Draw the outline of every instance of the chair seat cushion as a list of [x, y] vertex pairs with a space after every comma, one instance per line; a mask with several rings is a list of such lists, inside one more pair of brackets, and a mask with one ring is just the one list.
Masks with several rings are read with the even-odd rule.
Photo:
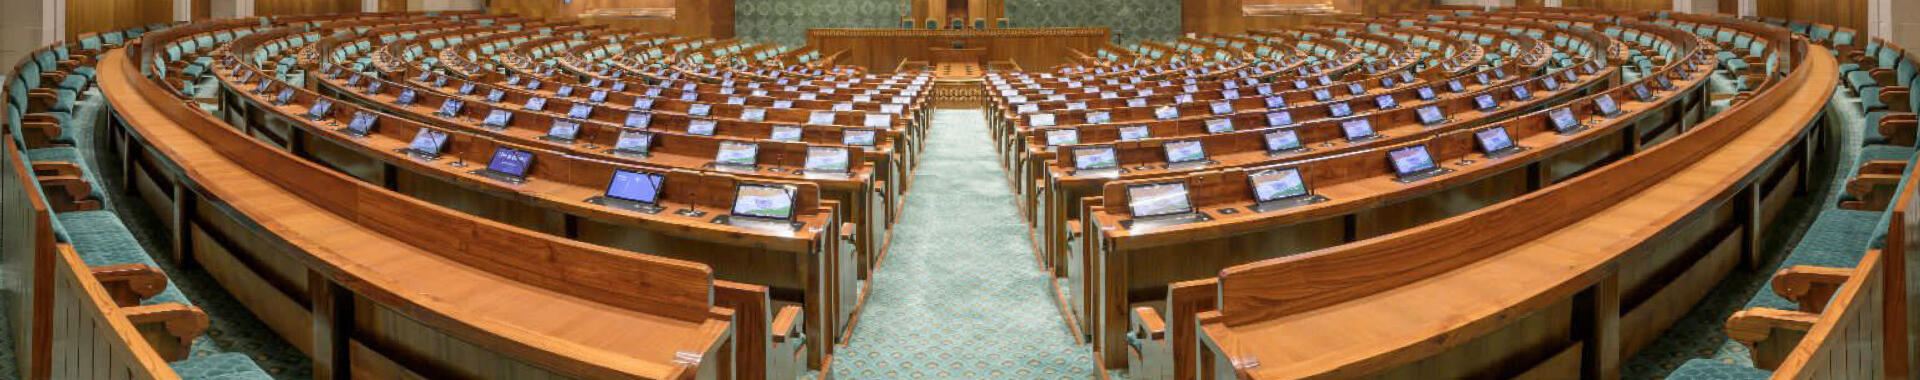
[[1861, 93], [1861, 106], [1863, 110], [1869, 112], [1886, 110], [1889, 106], [1881, 100], [1878, 87], [1869, 87]]
[[170, 367], [184, 380], [269, 380], [273, 378], [258, 366], [253, 360], [242, 354], [229, 352], [197, 357], [170, 363]]
[[1855, 71], [1846, 74], [1845, 81], [1848, 86], [1858, 91], [1864, 87], [1868, 87], [1877, 86], [1878, 84], [1868, 71]]
[[[1882, 110], [1870, 112], [1866, 115], [1863, 127], [1863, 142], [1870, 145], [1875, 144], [1884, 144], [1888, 143], [1888, 138], [1881, 133], [1879, 129], [1879, 123], [1891, 112]], [[1866, 152], [1863, 150], [1863, 159]]]
[[[1806, 265], [1839, 268], [1850, 268], [1856, 266], [1875, 236], [1875, 227], [1883, 218], [1883, 212], [1860, 211], [1836, 209], [1827, 209], [1820, 213], [1798, 243], [1781, 264], [1781, 268], [1797, 265]], [[1769, 281], [1751, 298], [1743, 309], [1760, 307], [1787, 310], [1797, 310], [1797, 305], [1777, 295]]]
[[1666, 379], [1675, 380], [1751, 380], [1766, 379], [1771, 376], [1772, 372], [1751, 367], [1724, 363], [1709, 359], [1691, 359], [1667, 375]]

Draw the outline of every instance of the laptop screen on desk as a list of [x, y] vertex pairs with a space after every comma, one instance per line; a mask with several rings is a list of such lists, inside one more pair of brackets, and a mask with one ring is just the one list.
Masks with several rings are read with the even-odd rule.
[[1215, 119], [1209, 119], [1205, 121], [1206, 131], [1210, 134], [1216, 134], [1232, 132], [1235, 130], [1231, 119], [1225, 118], [1219, 118]]
[[846, 148], [834, 147], [809, 147], [805, 162], [805, 170], [812, 172], [824, 172], [843, 173], [849, 170], [849, 152]]
[[628, 128], [644, 129], [650, 127], [651, 115], [652, 114], [643, 112], [628, 113], [622, 125]]
[[370, 112], [362, 111], [356, 113], [348, 126], [349, 130], [357, 134], [369, 134], [379, 116]]
[[1265, 202], [1307, 195], [1309, 190], [1297, 168], [1260, 170], [1252, 173], [1248, 177], [1257, 202]]
[[1482, 94], [1474, 96], [1474, 101], [1476, 109], [1484, 111], [1493, 109], [1498, 107], [1498, 101], [1490, 94]]
[[1578, 125], [1579, 123], [1572, 112], [1570, 107], [1563, 107], [1549, 111], [1549, 118], [1553, 126], [1556, 131], [1565, 131]]
[[1375, 132], [1372, 128], [1368, 119], [1361, 118], [1342, 122], [1341, 127], [1345, 138], [1349, 140], [1360, 140], [1373, 137], [1375, 136]]
[[539, 111], [543, 110], [547, 100], [546, 98], [538, 97], [530, 97], [526, 102], [524, 106], [525, 109], [535, 111]]
[[1441, 109], [1435, 105], [1428, 105], [1416, 109], [1416, 113], [1420, 123], [1424, 125], [1434, 125], [1445, 121], [1446, 117]]
[[1116, 158], [1114, 149], [1110, 146], [1099, 146], [1095, 147], [1082, 147], [1073, 151], [1074, 163], [1075, 169], [1082, 170], [1109, 169], [1118, 167], [1118, 163]]
[[1207, 159], [1203, 144], [1198, 140], [1182, 140], [1165, 143], [1164, 148], [1169, 163], [1179, 163], [1203, 161]]
[[790, 142], [796, 142], [801, 140], [803, 130], [801, 127], [788, 125], [778, 125], [772, 127], [769, 138], [770, 140]]
[[716, 154], [715, 162], [719, 164], [750, 166], [757, 164], [757, 145], [755, 144], [732, 141], [722, 141]]
[[1397, 176], [1406, 176], [1437, 168], [1424, 145], [1416, 145], [1390, 150], [1388, 154]]
[[1186, 184], [1182, 182], [1146, 184], [1136, 184], [1127, 186], [1128, 204], [1134, 217], [1148, 217], [1190, 213], [1193, 209], [1188, 199]]
[[319, 119], [327, 117], [333, 102], [327, 99], [316, 99], [314, 104], [306, 115], [315, 119]]
[[717, 124], [714, 120], [708, 119], [689, 119], [686, 133], [693, 135], [704, 136], [714, 136]]
[[851, 128], [844, 130], [842, 145], [870, 147], [875, 145], [877, 132], [872, 129], [858, 129]]
[[490, 111], [483, 121], [483, 125], [498, 128], [505, 127], [511, 120], [513, 115], [510, 111], [499, 109], [495, 109]]
[[794, 196], [792, 189], [783, 186], [743, 183], [736, 186], [736, 195], [732, 210], [732, 214], [736, 215], [785, 220], [793, 218]]
[[565, 140], [573, 140], [577, 134], [581, 125], [577, 122], [566, 120], [555, 119], [547, 132], [548, 136]]
[[1118, 128], [1120, 141], [1130, 141], [1150, 138], [1150, 128], [1145, 125], [1131, 125]]
[[1513, 147], [1514, 143], [1511, 139], [1511, 137], [1503, 127], [1496, 126], [1479, 130], [1475, 132], [1475, 137], [1482, 149], [1483, 153], [1489, 153], [1501, 151]]
[[431, 129], [423, 128], [418, 130], [415, 137], [411, 141], [409, 145], [409, 149], [419, 154], [432, 156], [433, 155], [438, 155], [443, 148], [447, 137], [447, 133]]
[[1050, 130], [1046, 132], [1046, 145], [1051, 146], [1068, 145], [1078, 143], [1078, 137], [1077, 130], [1071, 129], [1058, 129], [1054, 130]]
[[631, 130], [621, 132], [616, 142], [615, 149], [617, 151], [637, 153], [644, 153], [648, 151], [650, 147], [650, 143], [653, 136], [650, 132]]
[[1612, 115], [1618, 113], [1620, 110], [1619, 106], [1613, 100], [1610, 95], [1602, 94], [1594, 99], [1595, 106], [1600, 114], [1605, 115]]
[[573, 104], [570, 108], [567, 114], [568, 117], [578, 119], [586, 119], [590, 117], [593, 107], [586, 104]]
[[1301, 143], [1295, 131], [1290, 129], [1269, 132], [1264, 135], [1264, 139], [1267, 150], [1273, 152], [1283, 151], [1301, 148]]
[[604, 196], [612, 198], [648, 204], [657, 204], [659, 193], [664, 184], [665, 177], [659, 174], [616, 169]]
[[1352, 115], [1353, 113], [1350, 105], [1344, 102], [1334, 102], [1328, 104], [1328, 112], [1331, 117], [1344, 117]]
[[486, 170], [519, 178], [523, 178], [530, 167], [534, 156], [532, 152], [513, 148], [499, 147], [489, 162]]
[[1269, 127], [1279, 127], [1294, 124], [1289, 111], [1278, 111], [1266, 114]]
[[464, 101], [457, 99], [449, 98], [444, 100], [437, 112], [440, 116], [449, 117], [458, 116], [464, 104]]

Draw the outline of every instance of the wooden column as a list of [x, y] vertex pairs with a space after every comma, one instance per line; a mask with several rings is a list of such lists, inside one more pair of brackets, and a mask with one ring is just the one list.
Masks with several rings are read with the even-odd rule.
[[350, 347], [351, 331], [353, 327], [353, 296], [351, 292], [318, 272], [309, 271], [309, 288], [313, 326], [313, 339], [312, 356], [314, 380], [345, 380], [351, 378]]

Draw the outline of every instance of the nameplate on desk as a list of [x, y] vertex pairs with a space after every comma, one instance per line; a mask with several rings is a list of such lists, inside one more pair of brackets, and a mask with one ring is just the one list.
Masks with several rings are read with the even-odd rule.
[[1307, 195], [1259, 203], [1248, 208], [1254, 212], [1263, 213], [1270, 212], [1328, 201], [1329, 198], [1316, 194], [1309, 194]]

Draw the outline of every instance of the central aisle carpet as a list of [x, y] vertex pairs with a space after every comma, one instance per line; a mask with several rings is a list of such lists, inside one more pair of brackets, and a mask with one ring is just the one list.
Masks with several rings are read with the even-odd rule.
[[961, 378], [1086, 379], [1096, 376], [1089, 347], [1075, 344], [1047, 287], [1048, 276], [1037, 268], [1028, 236], [997, 162], [982, 110], [940, 110], [935, 113], [926, 148], [902, 220], [896, 225], [892, 244], [877, 273], [849, 345], [836, 352], [830, 371], [836, 379], [912, 378], [945, 379]]

